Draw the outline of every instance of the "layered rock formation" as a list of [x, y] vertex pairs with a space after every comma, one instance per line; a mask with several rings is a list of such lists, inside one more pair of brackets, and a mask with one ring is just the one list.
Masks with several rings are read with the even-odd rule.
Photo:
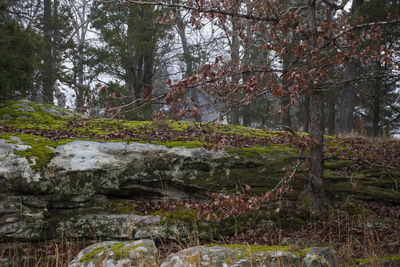
[[[203, 148], [204, 140], [195, 135], [192, 124], [185, 122], [134, 122], [94, 119], [88, 120], [85, 116], [53, 106], [26, 101], [0, 101], [0, 227], [0, 241], [13, 240], [27, 241], [42, 240], [65, 235], [89, 239], [96, 237], [104, 240], [135, 239], [174, 240], [186, 237], [192, 230], [189, 222], [194, 218], [193, 214], [182, 220], [166, 220], [168, 215], [156, 213], [149, 215], [140, 214], [132, 208], [118, 209], [121, 203], [151, 199], [205, 199], [205, 191], [218, 192], [234, 192], [237, 185], [245, 184], [250, 186], [255, 193], [268, 191], [277, 184], [299, 156], [294, 147], [280, 142], [271, 142], [279, 133], [234, 126], [214, 126], [219, 138], [236, 138], [244, 141], [252, 140], [253, 146], [240, 143], [217, 150]], [[340, 172], [340, 168], [353, 165], [351, 161], [333, 159], [326, 161], [326, 190], [330, 199], [380, 201], [390, 204], [400, 204], [400, 194], [396, 188], [398, 171], [384, 172], [373, 166], [359, 170], [350, 177]], [[220, 224], [198, 228], [197, 236], [204, 240], [209, 239], [215, 232], [225, 230]], [[299, 168], [299, 176], [292, 184], [295, 199], [303, 189], [307, 178], [305, 169]], [[272, 219], [263, 218], [260, 227], [268, 228], [275, 223]], [[195, 130], [206, 135], [215, 135], [207, 129]]]

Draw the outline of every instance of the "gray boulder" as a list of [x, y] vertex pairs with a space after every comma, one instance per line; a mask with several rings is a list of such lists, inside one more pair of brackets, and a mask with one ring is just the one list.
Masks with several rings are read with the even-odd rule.
[[119, 242], [112, 241], [108, 241], [94, 244], [82, 250], [70, 264], [69, 267], [86, 267], [93, 266], [91, 267], [99, 266], [103, 267], [140, 266], [157, 266], [156, 262], [157, 260], [157, 250], [153, 241], [151, 240], [139, 240], [135, 241]]
[[314, 249], [304, 257], [301, 253], [298, 254], [288, 251], [288, 247], [251, 246], [237, 245], [213, 245], [209, 246], [198, 246], [185, 249], [173, 254], [169, 255], [165, 261], [161, 265], [161, 267], [205, 266], [266, 266], [270, 267], [281, 266], [305, 266], [309, 267], [320, 266], [337, 266], [335, 259], [330, 257], [334, 253], [328, 248], [321, 248], [321, 250]]

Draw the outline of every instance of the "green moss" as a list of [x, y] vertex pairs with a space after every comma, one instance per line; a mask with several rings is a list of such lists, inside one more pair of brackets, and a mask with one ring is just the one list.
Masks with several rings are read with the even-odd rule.
[[[275, 137], [280, 133], [234, 125], [214, 124], [203, 124], [195, 122], [166, 120], [168, 121], [130, 121], [106, 119], [98, 119], [82, 120], [78, 114], [52, 105], [35, 103], [30, 101], [2, 101], [3, 106], [0, 106], [0, 119], [6, 120], [4, 124], [18, 128], [28, 128], [58, 130], [56, 129], [69, 130], [88, 135], [92, 134], [99, 135], [109, 135], [113, 133], [128, 131], [132, 131], [138, 133], [148, 133], [160, 130], [165, 130], [182, 131], [191, 128], [201, 128], [210, 133], [214, 131], [223, 134], [231, 134], [263, 139]], [[180, 142], [165, 144], [172, 147], [181, 146], [190, 148], [203, 147], [202, 143], [192, 139], [192, 143], [178, 143]], [[67, 113], [77, 116], [74, 117], [62, 116]], [[47, 110], [54, 110], [56, 115], [47, 112]]]
[[[105, 253], [100, 256], [100, 260], [110, 255], [104, 255], [108, 252], [112, 252], [112, 259], [115, 261], [127, 258], [129, 257], [130, 252], [134, 250], [139, 247], [153, 247], [150, 245], [142, 244], [134, 246], [131, 246], [127, 248], [123, 248], [123, 247], [131, 242], [132, 241], [126, 241], [128, 242], [123, 242], [114, 244], [114, 245], [109, 248], [105, 247], [99, 247], [95, 249], [88, 253], [83, 257], [80, 260], [81, 263], [86, 263], [95, 260], [98, 255], [103, 252]], [[139, 251], [135, 251], [140, 254], [143, 252]]]
[[169, 212], [157, 211], [150, 214], [153, 215], [158, 215], [162, 217], [161, 224], [172, 223], [181, 222], [188, 223], [189, 225], [195, 221], [197, 213], [195, 210], [186, 209], [182, 207], [173, 212]]
[[388, 257], [384, 257], [380, 258], [374, 257], [376, 258], [369, 258], [359, 259], [353, 262], [352, 264], [358, 265], [371, 263], [375, 263], [381, 261], [398, 262], [396, 263], [400, 262], [400, 256], [390, 256]]
[[290, 147], [286, 145], [276, 144], [266, 147], [256, 146], [245, 148], [237, 148], [229, 147], [225, 150], [229, 153], [236, 153], [243, 154], [243, 155], [251, 157], [255, 154], [260, 155], [265, 154], [275, 156], [279, 156], [283, 154], [281, 153], [295, 155], [296, 153], [295, 149]]
[[[97, 256], [103, 252], [104, 254], [110, 251], [114, 252], [112, 253], [112, 259], [117, 260], [124, 258], [126, 258], [129, 256], [129, 252], [140, 246], [135, 246], [125, 249], [121, 248], [129, 242], [125, 242], [123, 243], [118, 243], [114, 245], [110, 248], [100, 247], [95, 249], [88, 253], [83, 257], [80, 260], [81, 263], [89, 262], [95, 260]], [[107, 255], [102, 255], [99, 257], [103, 258]]]
[[308, 248], [299, 250], [296, 250], [289, 246], [276, 246], [254, 245], [250, 245], [230, 244], [207, 244], [206, 247], [212, 247], [216, 246], [229, 248], [234, 250], [235, 249], [240, 249], [244, 252], [240, 255], [238, 255], [238, 259], [246, 256], [250, 256], [254, 253], [266, 252], [271, 251], [281, 251], [290, 252], [302, 258], [306, 257], [306, 253], [308, 250]]
[[99, 247], [95, 249], [88, 253], [83, 257], [80, 260], [81, 263], [89, 262], [93, 260], [96, 256], [102, 252], [103, 252], [107, 249], [103, 247]]
[[56, 148], [56, 143], [46, 138], [38, 136], [26, 134], [20, 134], [14, 133], [16, 134], [0, 134], [0, 138], [7, 139], [5, 140], [10, 140], [10, 136], [14, 136], [19, 138], [21, 140], [21, 144], [25, 145], [29, 145], [31, 147], [25, 151], [19, 151], [15, 150], [14, 154], [24, 157], [31, 163], [35, 162], [36, 163], [30, 167], [35, 170], [39, 170], [43, 166], [47, 165], [50, 161], [53, 156], [54, 152], [51, 148]]
[[153, 141], [152, 143], [159, 145], [163, 145], [171, 148], [172, 147], [177, 147], [194, 148], [198, 148], [203, 147], [204, 143], [205, 142], [195, 141], [175, 141], [163, 142]]
[[[7, 100], [2, 102], [1, 100], [2, 106], [0, 106], [0, 119], [4, 120], [3, 124], [8, 126], [12, 126], [18, 128], [50, 129], [60, 129], [64, 128], [64, 124], [71, 119], [63, 115], [67, 113], [74, 115], [78, 115], [78, 113], [71, 112], [52, 105], [46, 104], [39, 104], [34, 102], [28, 101], [13, 101]], [[47, 110], [53, 110], [61, 115], [52, 114]]]
[[252, 138], [257, 138], [261, 139], [268, 138], [273, 138], [278, 136], [279, 132], [277, 131], [269, 131], [258, 129], [251, 128], [237, 125], [216, 124], [215, 128], [217, 133], [226, 134], [234, 134]]
[[[169, 121], [162, 122], [160, 123], [164, 123], [169, 127], [171, 127], [171, 129], [179, 131], [185, 130], [189, 127], [197, 127], [201, 124], [198, 123], [185, 121], [179, 121], [167, 120]], [[158, 121], [155, 121], [155, 122], [154, 126], [159, 127], [161, 126], [156, 124], [161, 122]]]
[[75, 141], [77, 139], [61, 139], [56, 141], [57, 146], [60, 145], [64, 145], [71, 142]]
[[130, 201], [126, 200], [115, 200], [111, 201], [107, 201], [104, 205], [105, 208], [109, 211], [115, 214], [132, 214], [143, 215], [143, 214], [137, 211], [136, 208], [136, 204]]
[[366, 208], [363, 206], [349, 201], [345, 201], [340, 207], [340, 210], [347, 212], [350, 215], [360, 215], [365, 216], [363, 215], [375, 216], [376, 214], [375, 212], [371, 210]]
[[208, 244], [204, 246], [208, 247], [217, 246], [230, 248], [234, 249], [237, 248], [250, 249], [252, 253], [253, 252], [257, 252], [276, 251], [289, 251], [290, 247], [288, 246], [275, 246], [255, 245], [249, 245], [231, 244]]
[[123, 249], [122, 247], [126, 245], [128, 243], [126, 242], [122, 243], [119, 243], [112, 246], [111, 250], [113, 253], [113, 258], [116, 260], [123, 259], [121, 258], [126, 258], [129, 256], [129, 252], [140, 246], [135, 246], [128, 248]]
[[324, 163], [325, 168], [333, 170], [337, 169], [341, 169], [352, 164], [353, 164], [353, 162], [349, 160], [326, 160]]

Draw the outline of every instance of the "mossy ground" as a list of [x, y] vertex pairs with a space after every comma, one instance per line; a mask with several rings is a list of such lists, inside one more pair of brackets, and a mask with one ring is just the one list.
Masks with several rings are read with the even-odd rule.
[[[3, 120], [2, 124], [8, 126], [12, 126], [18, 128], [41, 129], [59, 129], [63, 128], [65, 123], [67, 123], [70, 119], [66, 114], [70, 114], [70, 116], [79, 115], [75, 113], [68, 110], [64, 110], [52, 105], [48, 104], [39, 104], [35, 102], [27, 101], [21, 101], [7, 100], [0, 102], [0, 120]], [[55, 112], [53, 114], [49, 111], [53, 110]]]
[[[143, 133], [156, 131], [161, 129], [175, 131], [182, 131], [195, 128], [201, 128], [211, 132], [217, 132], [221, 134], [232, 134], [255, 138], [275, 137], [277, 135], [273, 132], [264, 130], [232, 125], [214, 124], [208, 125], [199, 123], [183, 121], [133, 121], [115, 120], [104, 118], [99, 119], [93, 118], [89, 120], [84, 120], [80, 114], [59, 108], [55, 106], [46, 104], [40, 104], [30, 101], [21, 101], [8, 100], [0, 102], [0, 119], [5, 126], [11, 126], [17, 128], [52, 130], [69, 130], [85, 134], [108, 135], [125, 131], [130, 131]], [[201, 147], [204, 145], [200, 142], [190, 144], [188, 148]], [[187, 144], [177, 143], [169, 143], [168, 146], [184, 146]], [[48, 110], [53, 110], [58, 111], [52, 113]], [[62, 116], [68, 112], [69, 116]]]

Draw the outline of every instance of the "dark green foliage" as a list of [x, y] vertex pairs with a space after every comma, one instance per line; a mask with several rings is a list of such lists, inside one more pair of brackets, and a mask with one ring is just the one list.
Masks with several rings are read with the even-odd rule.
[[24, 29], [22, 25], [16, 20], [9, 17], [6, 12], [7, 12], [6, 6], [3, 4], [0, 8], [0, 92], [1, 98], [28, 98], [34, 95], [36, 89], [35, 84], [35, 70], [38, 64], [38, 55], [41, 45], [40, 40], [36, 34], [30, 29]]
[[[398, 111], [400, 108], [396, 103], [398, 95], [396, 83], [398, 83], [398, 77], [394, 77], [391, 68], [387, 66], [386, 62], [378, 60], [374, 60], [368, 64], [363, 68], [362, 72], [378, 78], [368, 80], [363, 82], [359, 82], [358, 86], [362, 91], [358, 91], [359, 95], [358, 102], [359, 114], [361, 115], [365, 125], [365, 131], [368, 135], [377, 136], [384, 136], [390, 134], [391, 129], [396, 129], [400, 123]], [[400, 5], [398, 1], [384, 0], [372, 0], [366, 1], [357, 9], [355, 18], [362, 19], [363, 23], [390, 20], [399, 15]], [[392, 25], [384, 28], [382, 36], [386, 43], [386, 50], [395, 49], [396, 43], [400, 35], [400, 31], [398, 25]], [[360, 45], [364, 48], [375, 45], [375, 42], [365, 42]], [[399, 60], [396, 58], [392, 58], [393, 61]]]
[[151, 95], [153, 87], [153, 76], [156, 64], [155, 60], [158, 40], [164, 36], [166, 27], [156, 23], [156, 19], [160, 11], [150, 6], [140, 6], [121, 4], [116, 4], [111, 7], [101, 3], [93, 4], [91, 15], [93, 23], [93, 27], [99, 31], [100, 37], [104, 43], [103, 47], [91, 48], [90, 50], [92, 61], [91, 63], [98, 73], [106, 73], [116, 79], [107, 86], [113, 87], [122, 80], [125, 83], [124, 90], [118, 89], [118, 98], [113, 98], [106, 103], [106, 98], [102, 97], [102, 105], [109, 105], [118, 106], [135, 101], [132, 105], [127, 106], [124, 111], [126, 118], [135, 119], [150, 119], [152, 114], [152, 109], [138, 112], [149, 114], [144, 116], [128, 111], [142, 104], [147, 96]]
[[386, 19], [389, 13], [393, 15], [398, 15], [399, 11], [399, 5], [398, 1], [388, 0], [372, 0], [368, 1], [364, 1], [364, 3], [360, 6], [356, 12], [356, 17], [360, 17], [361, 16], [368, 21], [381, 21]]

